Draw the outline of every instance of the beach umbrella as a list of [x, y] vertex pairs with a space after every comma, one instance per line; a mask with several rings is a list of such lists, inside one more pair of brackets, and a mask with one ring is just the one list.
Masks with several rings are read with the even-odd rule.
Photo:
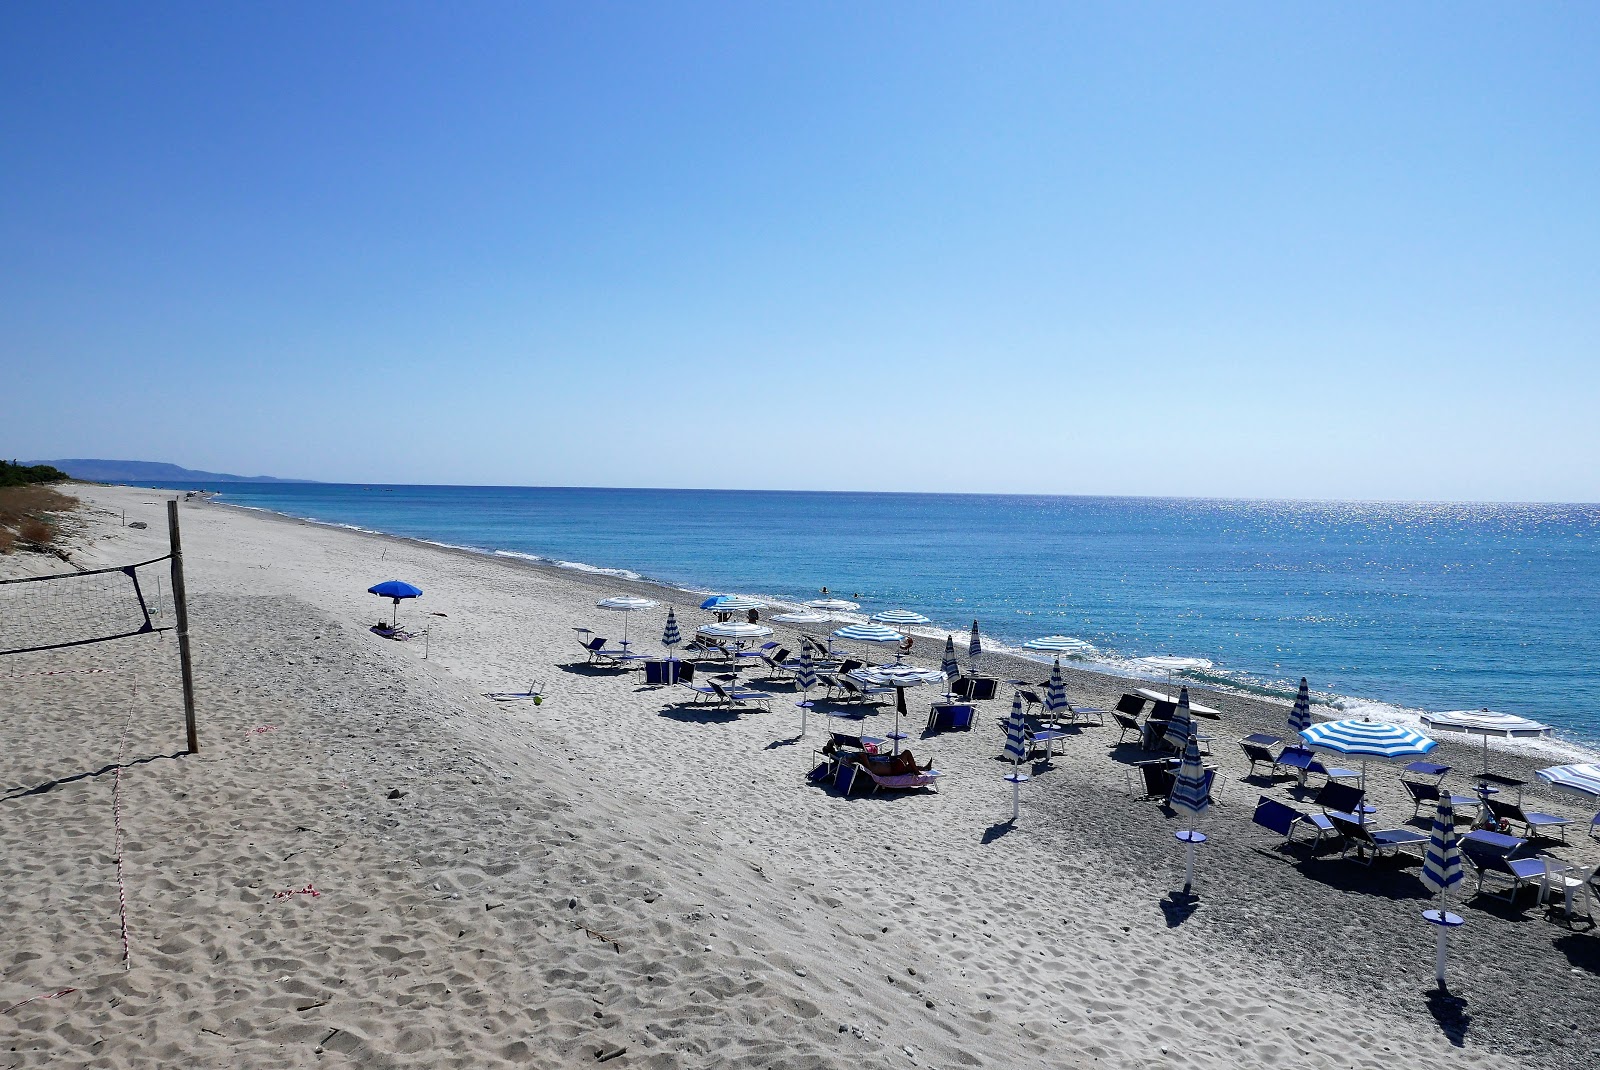
[[831, 618], [821, 613], [806, 611], [791, 611], [769, 617], [772, 622], [790, 624], [819, 624], [829, 622]]
[[835, 630], [830, 634], [835, 638], [857, 642], [880, 644], [897, 644], [905, 638], [903, 634], [884, 625], [867, 623], [847, 625]]
[[380, 583], [368, 588], [368, 593], [382, 597], [390, 598], [393, 603], [392, 619], [391, 628], [397, 624], [397, 607], [401, 600], [420, 597], [423, 593], [421, 589], [412, 584], [397, 580], [391, 580]]
[[670, 654], [671, 648], [679, 644], [682, 638], [673, 608], [669, 606], [669, 611], [661, 641], [662, 645], [667, 648]]
[[1488, 743], [1490, 737], [1537, 739], [1547, 736], [1551, 730], [1551, 726], [1523, 717], [1484, 709], [1462, 710], [1423, 714], [1420, 720], [1430, 731], [1481, 735], [1483, 742], [1483, 771], [1487, 773], [1489, 756]]
[[1027, 781], [1028, 777], [1020, 772], [1020, 763], [1030, 750], [1027, 725], [1024, 717], [1021, 697], [1018, 693], [1014, 698], [1006, 729], [1006, 739], [1003, 756], [1013, 761], [1013, 771], [1006, 779], [1013, 784], [1013, 821], [1019, 820], [1020, 812], [1020, 784]]
[[1193, 721], [1188, 692], [1186, 686], [1181, 688], [1176, 708], [1168, 723], [1164, 738], [1167, 744], [1181, 751], [1193, 736]]
[[1413, 730], [1396, 725], [1364, 719], [1345, 719], [1318, 723], [1300, 732], [1300, 737], [1308, 746], [1362, 758], [1362, 782], [1365, 787], [1368, 760], [1374, 758], [1386, 760], [1427, 754], [1437, 746], [1437, 742]]
[[975, 618], [972, 625], [968, 647], [969, 667], [969, 675], [976, 676], [975, 667], [975, 660], [982, 652], [978, 622]]
[[617, 596], [604, 599], [597, 603], [597, 608], [624, 614], [624, 638], [621, 644], [626, 647], [629, 643], [628, 632], [628, 623], [630, 615], [635, 612], [656, 607], [660, 604], [654, 600], [633, 596]]
[[1172, 678], [1175, 673], [1211, 668], [1213, 664], [1210, 660], [1196, 657], [1158, 655], [1138, 658], [1139, 663], [1166, 673], [1169, 687], [1171, 686]]
[[697, 630], [697, 634], [708, 638], [733, 640], [742, 642], [767, 637], [773, 634], [773, 630], [765, 625], [740, 622], [720, 622], [701, 626]]
[[745, 596], [725, 594], [717, 594], [709, 597], [700, 604], [700, 608], [717, 613], [745, 612], [753, 609], [758, 610], [767, 608], [767, 604]]
[[900, 610], [887, 610], [871, 615], [869, 621], [899, 627], [931, 623], [930, 618], [915, 612]]
[[1028, 640], [1021, 645], [1025, 649], [1067, 656], [1080, 656], [1093, 651], [1094, 647], [1085, 641], [1068, 636], [1052, 635]]
[[802, 721], [801, 732], [802, 738], [806, 733], [806, 714], [811, 705], [808, 692], [817, 685], [818, 680], [809, 649], [800, 655], [795, 673], [796, 686], [806, 697], [798, 704], [802, 710]]
[[859, 604], [848, 600], [829, 598], [808, 601], [804, 604], [813, 608], [832, 612], [837, 611], [854, 611], [860, 608]]
[[858, 682], [876, 686], [890, 686], [896, 689], [896, 723], [893, 737], [895, 741], [895, 753], [898, 753], [900, 738], [900, 718], [906, 712], [905, 693], [906, 688], [944, 682], [945, 678], [941, 671], [922, 669], [901, 665], [854, 669], [848, 676]]
[[1302, 677], [1295, 703], [1288, 719], [1288, 726], [1291, 732], [1299, 733], [1311, 727], [1313, 722], [1310, 710], [1310, 699], [1308, 682], [1306, 678]]
[[1046, 714], [1053, 716], [1068, 708], [1068, 702], [1065, 690], [1059, 658], [1054, 663], [1053, 669], [1043, 702], [1043, 709]]
[[[1191, 720], [1188, 725], [1182, 756], [1168, 803], [1178, 814], [1186, 814], [1196, 822], [1210, 807], [1209, 785], [1199, 749], [1198, 734]], [[1186, 844], [1186, 877], [1183, 891], [1186, 896], [1192, 892], [1194, 868], [1194, 850], [1196, 842], [1200, 842], [1193, 829], [1179, 831], [1178, 835]]]
[[1446, 899], [1439, 910], [1424, 913], [1424, 917], [1437, 926], [1436, 963], [1436, 981], [1441, 990], [1445, 988], [1448, 957], [1448, 935], [1450, 929], [1461, 922], [1442, 908], [1448, 904], [1447, 892], [1450, 888], [1464, 879], [1450, 794], [1441, 793], [1429, 841], [1424, 856], [1420, 879], [1427, 888]]
[[960, 670], [955, 651], [953, 636], [947, 635], [947, 642], [941, 666], [941, 670], [946, 678], [947, 682], [952, 681], [960, 676]]
[[[1550, 786], [1585, 795], [1595, 799], [1600, 799], [1600, 764], [1582, 763], [1541, 769], [1536, 771], [1536, 776]], [[1596, 813], [1591, 826], [1600, 825], [1600, 813]]]

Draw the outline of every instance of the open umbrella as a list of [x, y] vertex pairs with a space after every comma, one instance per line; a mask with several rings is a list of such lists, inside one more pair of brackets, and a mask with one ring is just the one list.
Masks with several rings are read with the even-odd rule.
[[793, 624], [818, 624], [830, 622], [831, 618], [825, 614], [807, 611], [793, 611], [774, 615], [767, 619], [778, 623]]
[[1307, 678], [1302, 677], [1295, 703], [1288, 719], [1288, 727], [1291, 732], [1299, 733], [1311, 727], [1313, 723], [1310, 708], [1310, 698]]
[[1142, 664], [1166, 673], [1169, 688], [1174, 674], [1189, 671], [1212, 668], [1213, 664], [1210, 660], [1204, 658], [1166, 655], [1145, 656], [1135, 660]]
[[1020, 771], [1020, 763], [1030, 750], [1027, 725], [1024, 717], [1021, 697], [1019, 693], [1014, 696], [1012, 708], [1007, 721], [1007, 732], [1003, 756], [1013, 762], [1013, 772], [1005, 778], [1013, 785], [1013, 823], [1020, 818], [1020, 784], [1030, 779]]
[[903, 610], [886, 610], [874, 614], [868, 619], [873, 622], [899, 627], [931, 623], [930, 618], [915, 612]]
[[1424, 917], [1438, 928], [1436, 952], [1436, 981], [1441, 990], [1445, 989], [1448, 954], [1448, 934], [1450, 929], [1461, 924], [1461, 918], [1448, 913], [1448, 889], [1463, 880], [1464, 876], [1456, 834], [1453, 807], [1449, 793], [1445, 792], [1440, 797], [1420, 876], [1422, 883], [1432, 891], [1445, 897], [1438, 910], [1424, 911]]
[[[1169, 804], [1177, 813], [1187, 815], [1196, 821], [1210, 808], [1210, 791], [1200, 752], [1197, 733], [1191, 720], [1188, 725], [1182, 756], [1172, 790], [1169, 796]], [[1186, 896], [1192, 892], [1194, 868], [1194, 850], [1196, 842], [1203, 842], [1194, 829], [1180, 830], [1177, 836], [1186, 843], [1186, 877], [1183, 891]]]
[[420, 597], [423, 593], [420, 587], [398, 580], [391, 580], [380, 583], [368, 588], [368, 593], [382, 597], [389, 597], [393, 604], [391, 629], [397, 625], [397, 607], [401, 600]]
[[1491, 736], [1508, 739], [1517, 738], [1537, 739], [1549, 736], [1551, 726], [1523, 717], [1484, 709], [1478, 710], [1462, 710], [1423, 714], [1420, 720], [1430, 731], [1481, 735], [1483, 742], [1484, 773], [1488, 772], [1489, 749], [1488, 742]]
[[1058, 635], [1052, 635], [1028, 640], [1021, 644], [1024, 649], [1045, 652], [1065, 656], [1081, 656], [1093, 651], [1094, 647], [1085, 641], [1073, 637]]
[[746, 612], [753, 609], [758, 610], [767, 608], [767, 604], [745, 596], [726, 594], [717, 594], [709, 597], [700, 603], [700, 608], [716, 613]]
[[849, 624], [831, 632], [832, 637], [849, 641], [879, 644], [897, 644], [905, 638], [903, 634], [891, 628], [878, 624]]
[[906, 711], [905, 692], [907, 688], [943, 682], [945, 678], [941, 671], [919, 669], [902, 665], [855, 669], [847, 675], [858, 682], [876, 686], [890, 686], [896, 689], [896, 725], [892, 737], [895, 741], [894, 751], [898, 753], [900, 741], [903, 737], [899, 730], [901, 717]]
[[804, 604], [810, 607], [831, 612], [847, 612], [859, 610], [859, 604], [848, 600], [829, 598], [810, 600]]
[[[1588, 796], [1594, 799], [1600, 799], [1600, 764], [1583, 763], [1539, 769], [1535, 774], [1540, 780], [1553, 787]], [[1600, 813], [1596, 813], [1591, 825], [1591, 829], [1600, 824]]]
[[647, 609], [654, 608], [660, 604], [656, 601], [634, 596], [617, 596], [604, 599], [597, 603], [597, 608], [624, 614], [624, 638], [621, 643], [625, 647], [629, 645], [628, 622], [632, 613]]
[[[1308, 746], [1362, 758], [1362, 783], [1365, 787], [1368, 759], [1375, 758], [1386, 760], [1427, 754], [1437, 746], [1436, 741], [1410, 729], [1391, 724], [1363, 719], [1345, 719], [1318, 723], [1298, 734]], [[1357, 816], [1364, 821], [1364, 813]]]
[[679, 644], [682, 638], [673, 608], [669, 606], [669, 611], [661, 641], [662, 645], [671, 653], [671, 648]]
[[[740, 644], [773, 635], [773, 631], [769, 626], [740, 622], [720, 622], [702, 626], [697, 629], [696, 635], [716, 640], [730, 640]], [[736, 656], [733, 660], [732, 669], [736, 677], [739, 669], [739, 660]]]

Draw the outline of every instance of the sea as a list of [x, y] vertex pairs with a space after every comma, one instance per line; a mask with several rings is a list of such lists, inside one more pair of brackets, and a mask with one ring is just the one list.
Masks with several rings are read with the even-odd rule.
[[1426, 711], [1487, 708], [1532, 717], [1557, 727], [1558, 738], [1593, 748], [1600, 739], [1600, 505], [1353, 502], [825, 492], [238, 483], [207, 485], [221, 501], [331, 524], [654, 582], [692, 591], [740, 593], [789, 604], [829, 595], [861, 603], [861, 614], [904, 608], [931, 618], [924, 635], [964, 634], [977, 619], [987, 649], [1014, 648], [1032, 637], [1064, 634], [1094, 645], [1085, 666], [1132, 677], [1165, 678], [1137, 660], [1152, 655], [1198, 656], [1213, 663], [1182, 678], [1288, 702], [1303, 675], [1318, 698], [1347, 710], [1406, 722]]

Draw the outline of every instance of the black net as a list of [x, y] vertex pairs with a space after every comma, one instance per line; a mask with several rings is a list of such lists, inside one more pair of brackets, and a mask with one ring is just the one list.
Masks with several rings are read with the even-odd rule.
[[0, 581], [0, 655], [76, 646], [171, 629], [171, 615], [166, 611], [164, 573], [168, 572], [168, 556], [133, 565], [74, 573]]

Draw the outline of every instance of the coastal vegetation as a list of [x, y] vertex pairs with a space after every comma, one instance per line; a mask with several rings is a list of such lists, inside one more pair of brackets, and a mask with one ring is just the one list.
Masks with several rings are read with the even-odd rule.
[[0, 486], [0, 554], [8, 554], [17, 550], [62, 555], [57, 543], [61, 533], [61, 517], [78, 506], [74, 499], [48, 486], [34, 484]]
[[50, 465], [23, 465], [16, 462], [0, 461], [0, 488], [33, 485], [64, 481], [70, 478], [66, 473]]

